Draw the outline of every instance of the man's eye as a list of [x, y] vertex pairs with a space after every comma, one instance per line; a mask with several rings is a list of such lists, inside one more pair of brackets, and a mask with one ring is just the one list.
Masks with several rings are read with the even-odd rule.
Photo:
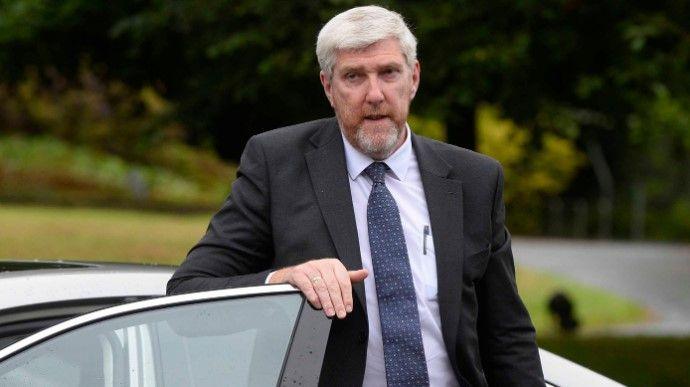
[[398, 70], [391, 68], [389, 69], [385, 69], [382, 73], [383, 76], [387, 78], [394, 78], [399, 72]]
[[345, 79], [349, 81], [353, 81], [357, 79], [359, 75], [356, 73], [348, 73], [345, 75]]

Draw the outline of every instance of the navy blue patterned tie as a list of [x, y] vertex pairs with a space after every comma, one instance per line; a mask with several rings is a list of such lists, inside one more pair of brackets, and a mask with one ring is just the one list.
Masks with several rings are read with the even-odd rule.
[[429, 386], [429, 381], [422, 340], [419, 316], [417, 308], [415, 291], [399, 211], [395, 201], [385, 184], [384, 177], [388, 166], [381, 162], [374, 162], [364, 170], [374, 183], [367, 205], [368, 232], [378, 300], [383, 342], [386, 376], [388, 386]]

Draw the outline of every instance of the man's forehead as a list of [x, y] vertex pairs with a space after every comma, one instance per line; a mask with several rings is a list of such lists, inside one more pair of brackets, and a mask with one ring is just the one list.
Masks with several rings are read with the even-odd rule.
[[362, 48], [337, 50], [336, 55], [336, 59], [335, 68], [352, 67], [381, 66], [399, 64], [405, 63], [405, 57], [397, 39], [385, 39]]

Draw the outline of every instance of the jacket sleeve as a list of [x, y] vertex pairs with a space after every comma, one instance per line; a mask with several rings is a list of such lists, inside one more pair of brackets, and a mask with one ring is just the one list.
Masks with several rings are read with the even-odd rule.
[[535, 338], [535, 331], [527, 311], [518, 294], [515, 278], [515, 272], [510, 235], [505, 225], [505, 208], [502, 196], [503, 190], [503, 173], [499, 164], [498, 166], [492, 212], [492, 232], [491, 251], [487, 268], [479, 285], [479, 309], [478, 324], [481, 358], [488, 384], [492, 386], [544, 386], [543, 374]]
[[242, 155], [236, 179], [232, 186], [232, 191], [221, 208], [212, 218], [204, 236], [189, 252], [186, 259], [173, 275], [167, 286], [167, 294], [174, 294], [263, 284], [268, 274], [274, 255], [272, 242], [269, 209], [269, 181], [265, 155], [259, 141], [253, 136], [248, 142]]

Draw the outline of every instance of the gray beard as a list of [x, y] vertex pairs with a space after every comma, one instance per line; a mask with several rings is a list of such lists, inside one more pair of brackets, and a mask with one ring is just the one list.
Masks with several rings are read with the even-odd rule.
[[368, 156], [376, 160], [383, 160], [392, 154], [395, 149], [401, 129], [394, 126], [389, 127], [383, 142], [378, 141], [374, 141], [374, 139], [364, 134], [364, 132], [361, 128], [356, 131], [356, 142], [359, 146], [361, 151]]

